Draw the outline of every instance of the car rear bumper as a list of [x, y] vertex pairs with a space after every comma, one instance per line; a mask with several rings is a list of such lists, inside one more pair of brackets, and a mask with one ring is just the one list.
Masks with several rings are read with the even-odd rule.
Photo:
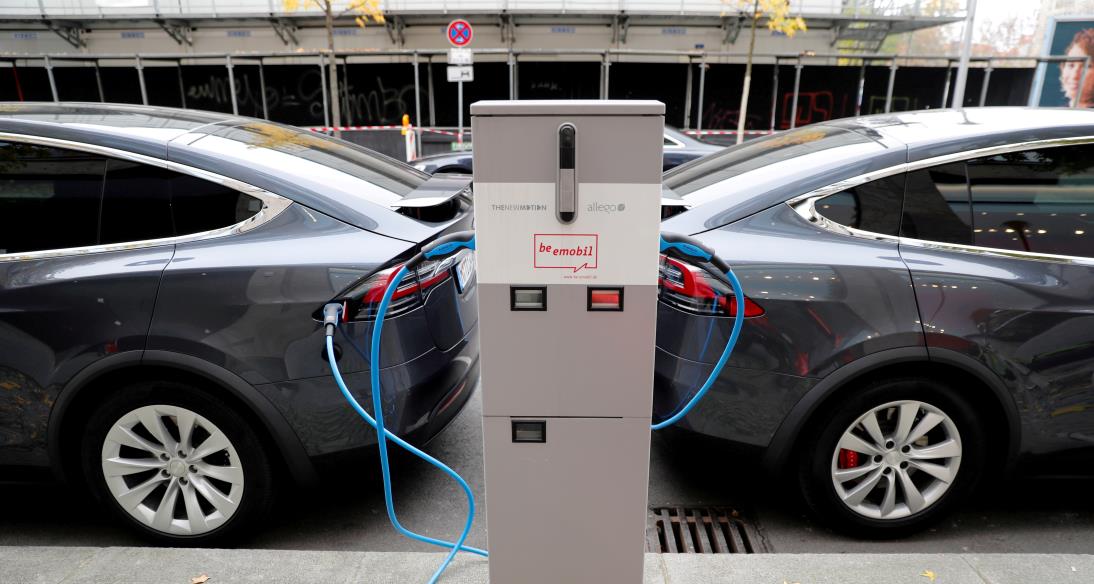
[[[479, 376], [479, 349], [477, 328], [472, 328], [467, 335], [448, 350], [433, 349], [407, 362], [382, 369], [381, 378], [385, 424], [388, 429], [412, 442], [426, 442], [442, 430], [462, 409], [473, 392]], [[330, 375], [261, 385], [257, 388], [280, 410], [299, 437], [308, 455], [314, 457], [376, 444], [376, 434], [350, 407]], [[369, 371], [344, 374], [345, 381], [359, 403], [368, 411], [372, 411]]]
[[[816, 379], [794, 376], [756, 369], [726, 366], [706, 397], [676, 426], [687, 430], [749, 446], [766, 447], [787, 415], [802, 396], [816, 383]], [[666, 419], [686, 403], [700, 387], [712, 370], [713, 364], [687, 360], [658, 347], [655, 359], [654, 401], [653, 416], [654, 422]]]

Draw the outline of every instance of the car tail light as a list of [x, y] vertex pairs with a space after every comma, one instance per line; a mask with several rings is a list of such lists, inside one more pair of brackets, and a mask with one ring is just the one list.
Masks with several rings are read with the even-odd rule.
[[[731, 288], [701, 268], [662, 255], [660, 267], [660, 299], [670, 305], [680, 309], [697, 314], [723, 316], [736, 316], [737, 309], [735, 296]], [[744, 317], [760, 316], [764, 314], [764, 309], [746, 296]]]
[[[432, 289], [453, 278], [453, 266], [457, 264], [464, 267], [468, 263], [463, 256], [471, 253], [465, 250], [457, 254], [439, 261], [427, 260], [421, 262], [405, 276], [393, 294], [385, 318], [391, 318], [408, 312], [422, 305]], [[398, 264], [391, 267], [378, 271], [343, 296], [342, 301], [346, 307], [343, 313], [344, 320], [370, 320], [374, 318], [387, 287], [404, 264]]]

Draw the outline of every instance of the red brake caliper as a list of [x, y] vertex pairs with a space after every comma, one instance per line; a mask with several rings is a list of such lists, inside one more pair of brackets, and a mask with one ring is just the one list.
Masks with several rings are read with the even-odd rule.
[[837, 465], [839, 469], [847, 469], [857, 467], [859, 463], [859, 454], [858, 452], [846, 449], [840, 449], [838, 456], [838, 460]]

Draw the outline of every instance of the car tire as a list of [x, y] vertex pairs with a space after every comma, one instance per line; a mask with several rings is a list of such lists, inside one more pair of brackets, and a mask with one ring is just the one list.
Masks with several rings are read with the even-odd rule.
[[947, 386], [930, 379], [899, 378], [876, 381], [860, 388], [835, 407], [823, 411], [800, 444], [798, 469], [800, 488], [807, 505], [826, 525], [853, 536], [873, 539], [902, 537], [919, 531], [943, 517], [973, 489], [984, 469], [986, 445], [982, 426], [969, 403]]
[[159, 543], [177, 547], [221, 545], [234, 540], [253, 528], [269, 512], [274, 496], [274, 475], [269, 454], [262, 446], [252, 424], [221, 399], [186, 383], [163, 381], [137, 383], [113, 393], [90, 415], [80, 453], [84, 474], [93, 495], [123, 521], [144, 536]]

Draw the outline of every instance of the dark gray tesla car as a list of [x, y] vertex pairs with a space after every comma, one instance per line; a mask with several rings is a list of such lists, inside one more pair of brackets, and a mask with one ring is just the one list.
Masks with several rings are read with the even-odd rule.
[[[768, 468], [796, 478], [809, 505], [830, 524], [858, 534], [892, 537], [918, 529], [945, 513], [985, 475], [1005, 472], [1040, 455], [1053, 455], [1052, 473], [1087, 472], [1089, 455], [1094, 444], [1094, 111], [989, 108], [882, 115], [813, 125], [756, 140], [667, 172], [664, 186], [690, 208], [663, 222], [667, 231], [694, 235], [733, 263], [748, 295], [746, 323], [729, 365], [709, 396], [685, 420], [689, 429], [761, 449]], [[676, 410], [705, 378], [724, 345], [735, 309], [731, 292], [696, 268], [663, 258], [657, 345], [655, 419]]]
[[[369, 364], [361, 354], [372, 313], [400, 260], [443, 233], [471, 228], [468, 180], [429, 175], [346, 142], [263, 121], [202, 112], [94, 104], [0, 104], [0, 466], [49, 467], [71, 481], [85, 481], [99, 500], [140, 531], [172, 545], [216, 543], [261, 519], [280, 483], [315, 481], [315, 458], [374, 443], [374, 435], [347, 406], [329, 374], [320, 319], [321, 306], [333, 300], [345, 303], [347, 320], [336, 353], [352, 387], [367, 401]], [[394, 295], [381, 363], [393, 430], [418, 442], [434, 436], [461, 410], [476, 384], [478, 363], [473, 257], [467, 255], [421, 266]]]

